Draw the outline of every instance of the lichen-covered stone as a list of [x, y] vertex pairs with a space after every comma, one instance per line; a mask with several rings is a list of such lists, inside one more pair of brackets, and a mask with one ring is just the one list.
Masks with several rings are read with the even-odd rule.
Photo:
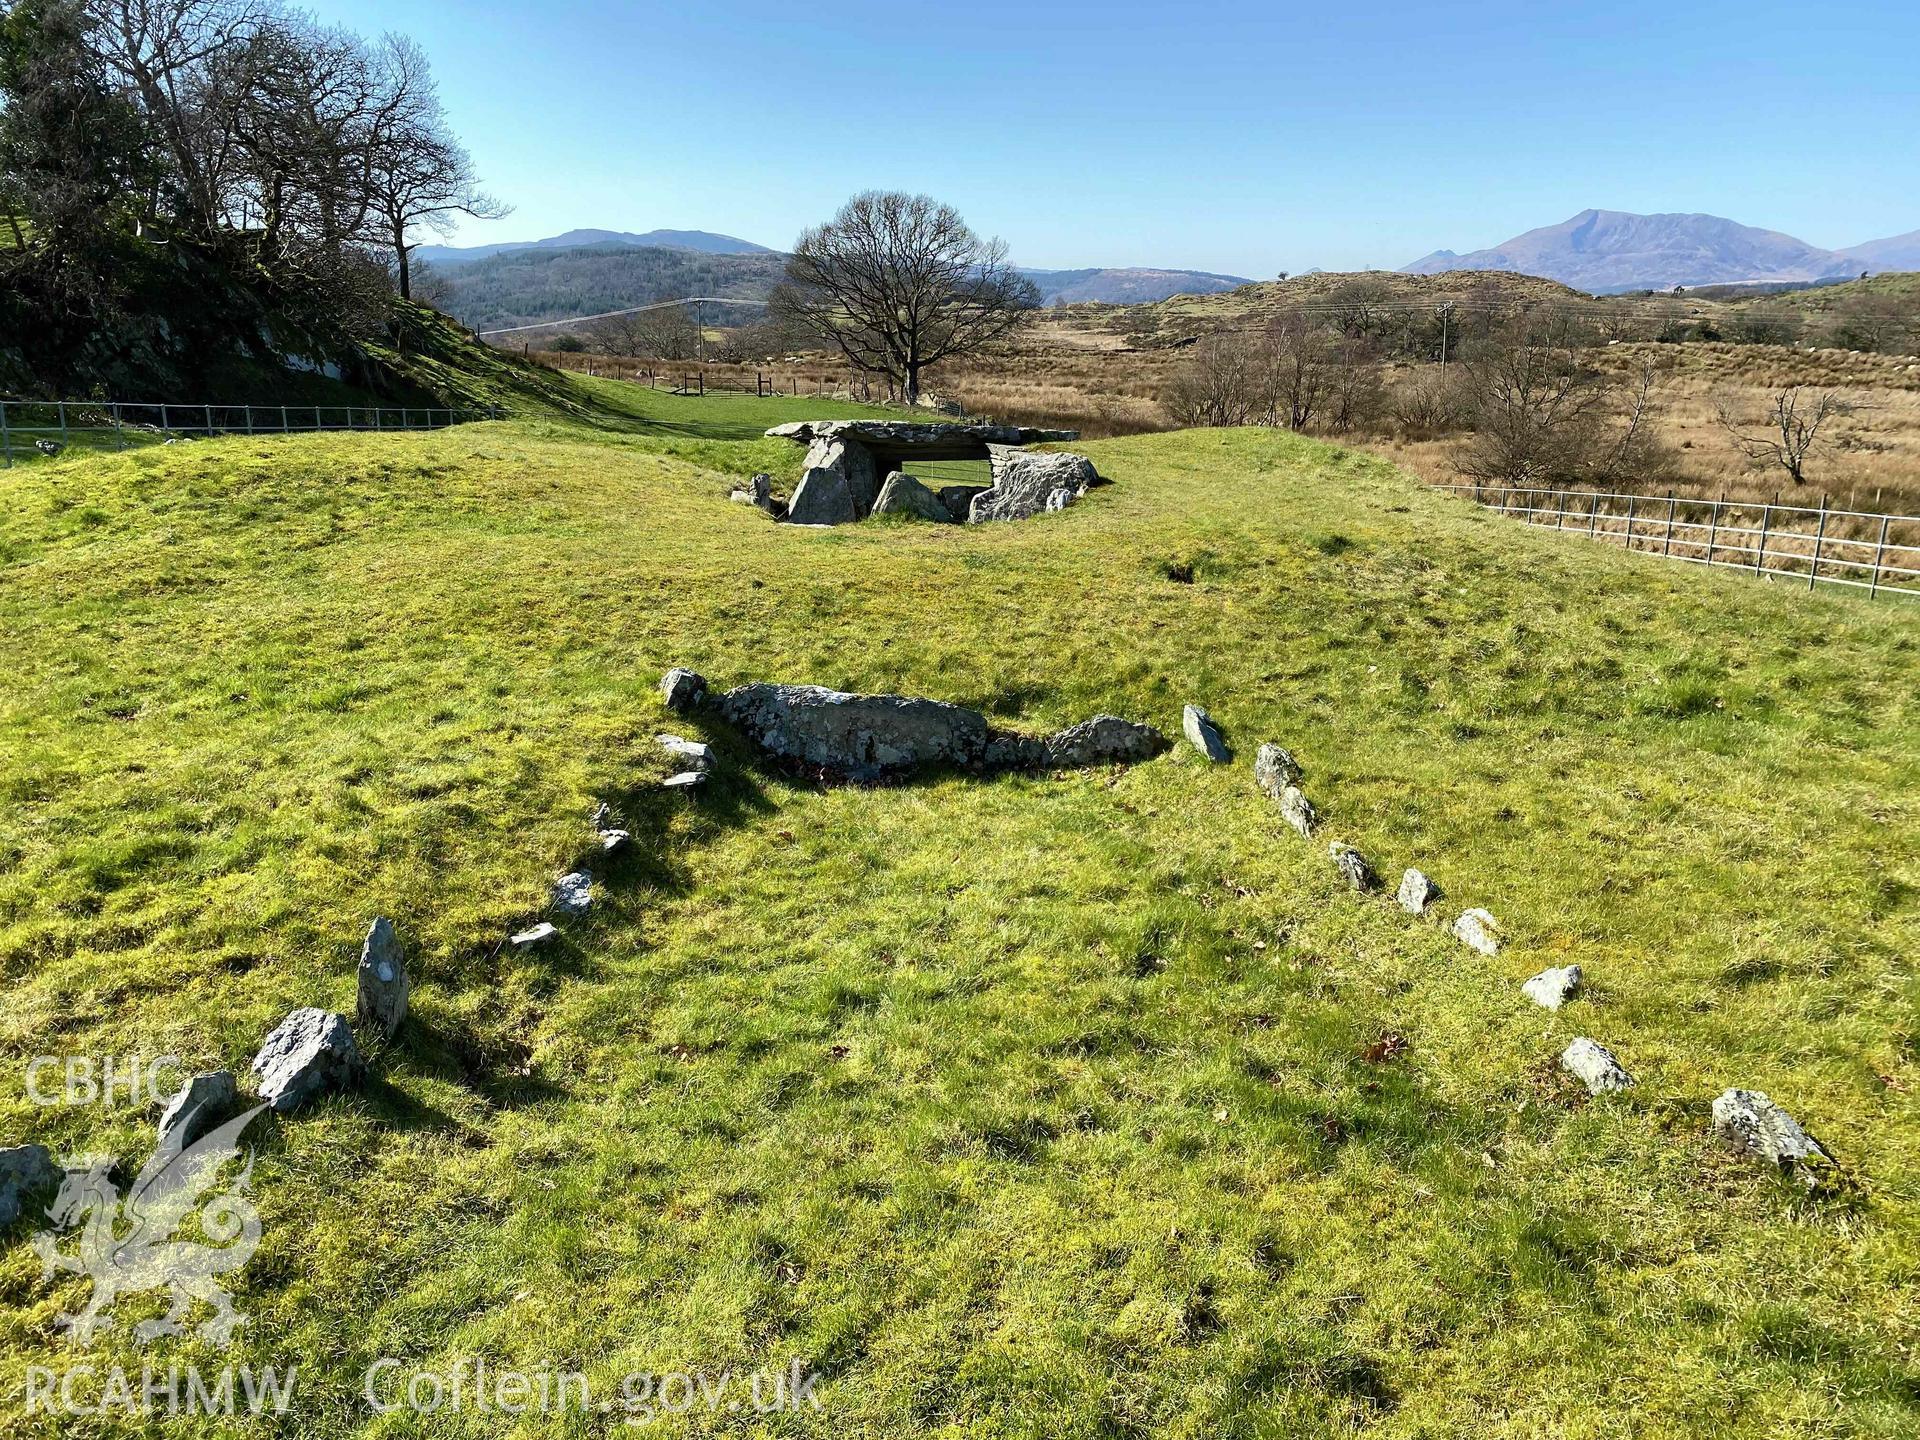
[[1475, 908], [1464, 912], [1455, 920], [1452, 931], [1456, 938], [1476, 951], [1489, 956], [1497, 955], [1501, 944], [1501, 930], [1497, 921], [1487, 910]]
[[159, 1147], [182, 1151], [193, 1144], [215, 1126], [237, 1104], [239, 1093], [236, 1078], [228, 1070], [197, 1074], [171, 1099], [161, 1115], [157, 1128]]
[[687, 713], [701, 706], [707, 693], [707, 683], [703, 677], [688, 669], [676, 667], [666, 671], [659, 686], [667, 708], [678, 713]]
[[1579, 990], [1582, 980], [1582, 971], [1578, 963], [1564, 967], [1549, 968], [1533, 976], [1522, 985], [1522, 993], [1535, 1004], [1543, 1008], [1556, 1011]]
[[1560, 1056], [1561, 1067], [1582, 1082], [1590, 1094], [1597, 1096], [1626, 1088], [1635, 1083], [1610, 1050], [1587, 1037], [1578, 1037], [1567, 1046]]
[[1296, 786], [1285, 787], [1279, 797], [1279, 806], [1283, 820], [1305, 838], [1311, 838], [1317, 823], [1317, 814], [1308, 797]]
[[352, 1087], [364, 1076], [364, 1065], [346, 1017], [312, 1007], [295, 1010], [267, 1036], [251, 1065], [252, 1072], [260, 1077], [259, 1094], [275, 1112], [291, 1112], [325, 1091]]
[[1357, 893], [1368, 893], [1377, 888], [1377, 880], [1371, 867], [1362, 855], [1350, 845], [1335, 842], [1329, 845], [1329, 853], [1337, 869], [1351, 890]]
[[912, 476], [901, 472], [895, 472], [887, 477], [872, 507], [872, 515], [898, 514], [936, 523], [952, 523], [953, 519], [947, 507], [935, 493]]
[[376, 1027], [390, 1037], [397, 1032], [407, 1013], [410, 1001], [411, 984], [394, 927], [385, 917], [376, 917], [365, 938], [357, 971], [357, 999], [356, 1018], [362, 1025]]
[[1275, 742], [1264, 742], [1258, 748], [1254, 764], [1254, 774], [1258, 787], [1271, 798], [1278, 801], [1287, 788], [1299, 786], [1303, 774], [1292, 753]]
[[1763, 1092], [1731, 1088], [1715, 1099], [1712, 1109], [1712, 1126], [1714, 1133], [1744, 1153], [1750, 1154], [1787, 1172], [1798, 1173], [1802, 1178], [1813, 1179], [1832, 1169], [1835, 1164], [1828, 1152], [1789, 1115]]
[[1415, 915], [1424, 914], [1431, 905], [1442, 896], [1436, 884], [1419, 869], [1409, 868], [1404, 873], [1396, 893], [1396, 899], [1403, 909]]
[[1186, 738], [1210, 763], [1220, 764], [1230, 762], [1231, 754], [1218, 727], [1204, 708], [1189, 703], [1183, 708], [1182, 729]]

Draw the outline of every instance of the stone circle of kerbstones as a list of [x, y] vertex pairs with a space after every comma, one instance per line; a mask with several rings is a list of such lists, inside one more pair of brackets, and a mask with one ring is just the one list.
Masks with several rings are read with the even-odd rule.
[[308, 1006], [291, 1012], [265, 1039], [250, 1068], [260, 1079], [259, 1091], [262, 1099], [278, 1113], [292, 1112], [325, 1091], [348, 1088], [362, 1080], [366, 1069], [346, 1017]]
[[591, 874], [584, 871], [575, 871], [562, 876], [555, 882], [551, 905], [557, 913], [568, 916], [577, 916], [587, 913], [593, 902], [593, 883]]
[[1591, 1095], [1597, 1096], [1621, 1090], [1633, 1085], [1634, 1081], [1611, 1051], [1590, 1038], [1582, 1036], [1573, 1040], [1560, 1055], [1560, 1063], [1563, 1069], [1583, 1083]]
[[1333, 842], [1329, 847], [1329, 854], [1342, 877], [1353, 892], [1362, 894], [1369, 893], [1376, 888], [1377, 882], [1373, 871], [1361, 853], [1351, 846], [1340, 842]]
[[1475, 908], [1463, 912], [1454, 922], [1452, 933], [1463, 943], [1480, 953], [1491, 957], [1498, 954], [1502, 941], [1502, 933], [1498, 922], [1487, 910]]
[[1274, 742], [1264, 742], [1258, 748], [1254, 764], [1254, 773], [1257, 785], [1273, 800], [1279, 801], [1288, 787], [1297, 787], [1303, 777], [1301, 769], [1291, 752]]

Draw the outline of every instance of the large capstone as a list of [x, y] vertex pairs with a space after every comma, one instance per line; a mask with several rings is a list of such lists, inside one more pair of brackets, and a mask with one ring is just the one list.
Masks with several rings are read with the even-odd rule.
[[1787, 1113], [1762, 1092], [1734, 1088], [1717, 1097], [1712, 1106], [1712, 1126], [1714, 1133], [1741, 1151], [1772, 1164], [1786, 1172], [1798, 1172], [1804, 1177], [1811, 1177], [1835, 1164], [1828, 1152]]
[[874, 780], [928, 766], [976, 767], [985, 759], [989, 728], [982, 713], [939, 701], [890, 695], [849, 694], [815, 686], [753, 683], [726, 692], [718, 702], [720, 713], [769, 756], [857, 780]]
[[994, 485], [974, 497], [969, 514], [969, 523], [1018, 520], [1066, 508], [1100, 480], [1087, 458], [1065, 452], [1035, 454], [994, 446], [990, 452]]
[[357, 972], [357, 998], [356, 1019], [363, 1025], [377, 1028], [390, 1037], [396, 1033], [408, 1011], [411, 985], [394, 927], [386, 917], [376, 917], [365, 937]]
[[283, 1113], [293, 1111], [323, 1092], [355, 1086], [364, 1075], [364, 1065], [346, 1017], [310, 1007], [295, 1010], [266, 1037], [250, 1068], [260, 1078], [259, 1093], [272, 1109]]
[[185, 1150], [215, 1126], [238, 1102], [238, 1087], [235, 1077], [228, 1071], [198, 1073], [169, 1101], [158, 1123], [158, 1141], [160, 1149]]
[[5, 1229], [19, 1219], [29, 1199], [54, 1188], [63, 1174], [44, 1145], [30, 1144], [0, 1149], [0, 1229]]
[[1190, 704], [1183, 708], [1182, 727], [1185, 737], [1210, 763], [1227, 763], [1231, 758], [1231, 752], [1227, 746], [1218, 727], [1204, 708]]
[[1561, 1067], [1582, 1082], [1590, 1094], [1596, 1096], [1630, 1087], [1634, 1082], [1610, 1050], [1587, 1037], [1578, 1037], [1567, 1046], [1560, 1057]]
[[860, 518], [845, 476], [840, 470], [816, 467], [806, 470], [789, 503], [786, 521], [791, 524], [828, 526], [849, 523]]

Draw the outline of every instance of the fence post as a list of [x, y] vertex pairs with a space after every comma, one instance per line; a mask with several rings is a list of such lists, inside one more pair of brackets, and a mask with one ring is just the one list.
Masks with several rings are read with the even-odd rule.
[[1710, 530], [1709, 541], [1705, 558], [1705, 564], [1712, 566], [1715, 544], [1717, 537], [1717, 528], [1721, 507], [1724, 502], [1724, 492], [1721, 500], [1713, 502], [1710, 518]]
[[1824, 531], [1827, 519], [1828, 498], [1823, 492], [1819, 520], [1809, 573], [1809, 591], [1814, 590], [1824, 537]]
[[1876, 550], [1873, 573], [1870, 585], [1870, 599], [1877, 595], [1877, 587], [1882, 571], [1884, 553], [1891, 516], [1883, 515]]
[[163, 433], [169, 432], [171, 428], [169, 421], [169, 406], [164, 402], [160, 404], [161, 420], [161, 428]]
[[1629, 504], [1627, 516], [1625, 544], [1630, 553], [1634, 547], [1634, 530], [1636, 503], [1636, 495], [1633, 491], [1628, 493]]
[[1670, 557], [1676, 506], [1674, 491], [1670, 489], [1669, 494], [1669, 509], [1667, 519], [1663, 557]]
[[215, 432], [214, 427], [212, 408], [210, 404], [204, 406], [206, 426], [206, 432], [209, 438], [212, 438]]
[[69, 443], [68, 425], [64, 402], [57, 402], [57, 408], [61, 437], [61, 441], [63, 448]]
[[1761, 574], [1764, 569], [1767, 541], [1770, 533], [1771, 503], [1765, 503], [1763, 507], [1763, 522], [1755, 565], [1755, 574]]
[[10, 469], [12, 462], [12, 454], [10, 434], [7, 418], [8, 401], [0, 400], [0, 456], [4, 457], [5, 466]]
[[120, 405], [115, 402], [110, 404], [110, 417], [113, 424], [116, 442], [116, 452], [124, 451], [125, 447], [124, 429], [120, 413]]
[[245, 431], [248, 435], [252, 435], [255, 431], [253, 416], [252, 412], [254, 407], [249, 404], [243, 407]]
[[288, 410], [287, 406], [281, 405], [282, 429], [283, 434], [288, 433], [290, 426]]
[[1590, 538], [1597, 533], [1597, 511], [1599, 492], [1595, 492], [1590, 501], [1589, 532]]
[[321, 407], [317, 405], [314, 408], [314, 430], [317, 432], [323, 429], [323, 425], [321, 411]]

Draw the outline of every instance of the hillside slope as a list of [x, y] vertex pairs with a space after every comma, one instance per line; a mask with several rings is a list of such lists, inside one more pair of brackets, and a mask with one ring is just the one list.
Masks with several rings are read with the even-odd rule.
[[[394, 917], [416, 975], [414, 1022], [373, 1056], [366, 1091], [262, 1126], [252, 1181], [265, 1238], [232, 1287], [248, 1323], [227, 1360], [301, 1367], [291, 1427], [312, 1440], [429, 1424], [367, 1411], [368, 1365], [585, 1371], [603, 1396], [626, 1374], [804, 1366], [822, 1406], [777, 1422], [789, 1435], [1903, 1434], [1920, 1421], [1912, 1369], [1920, 1078], [1912, 1037], [1920, 864], [1920, 659], [1910, 612], [1682, 567], [1520, 527], [1418, 487], [1383, 464], [1276, 432], [1188, 432], [1086, 446], [1114, 482], [1063, 514], [1011, 526], [788, 530], [725, 498], [730, 476], [767, 468], [791, 484], [801, 451], [751, 436], [809, 403], [680, 398], [605, 384], [634, 422], [620, 435], [552, 415], [425, 434], [236, 438], [0, 475], [0, 1070], [49, 1054], [177, 1053], [186, 1068], [239, 1067], [290, 1006], [352, 1008], [354, 957], [372, 915]], [[762, 770], [724, 725], [664, 712], [654, 682], [673, 663], [727, 685], [764, 678], [940, 696], [1039, 730], [1107, 711], [1177, 728], [1183, 702], [1206, 703], [1239, 753], [1227, 767], [1182, 750], [1133, 769], [823, 790]], [[1730, 1084], [1767, 1089], [1832, 1147], [1850, 1179], [1811, 1201], [1708, 1140], [1708, 1102]], [[27, 1366], [72, 1363], [53, 1321], [86, 1293], [76, 1276], [49, 1283], [19, 1230], [0, 1235], [0, 1397], [10, 1434], [54, 1433], [17, 1410]], [[1336, 837], [1502, 917], [1513, 943], [1491, 959], [1337, 880], [1324, 846]], [[587, 915], [544, 953], [502, 949], [583, 850], [600, 799], [636, 832]], [[154, 1115], [137, 1105], [40, 1109], [0, 1088], [0, 1137], [144, 1159]], [[1261, 739], [1292, 747], [1327, 826], [1312, 845], [1286, 831], [1248, 773]], [[1575, 1034], [1614, 1046], [1639, 1085], [1590, 1102], [1553, 1065]], [[696, 800], [664, 795], [663, 729], [712, 740], [722, 769]], [[607, 1418], [442, 1412], [436, 1434], [586, 1434]], [[1570, 961], [1587, 967], [1587, 995], [1555, 1016], [1518, 997], [1525, 976]], [[205, 1346], [137, 1347], [123, 1324], [86, 1357], [138, 1371]], [[167, 1434], [234, 1433], [187, 1417]], [[693, 1434], [743, 1424], [696, 1412]]]

